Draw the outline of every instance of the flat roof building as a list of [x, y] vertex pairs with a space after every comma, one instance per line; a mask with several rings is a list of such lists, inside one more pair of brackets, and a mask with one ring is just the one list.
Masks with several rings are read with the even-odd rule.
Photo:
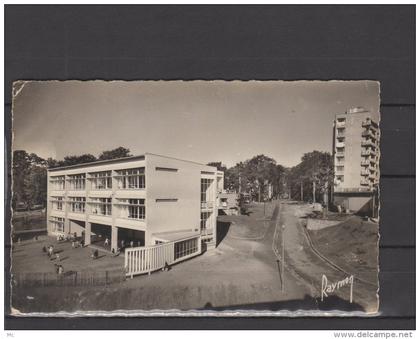
[[194, 162], [153, 154], [147, 153], [143, 155], [88, 163], [58, 168], [48, 169], [48, 183], [47, 226], [49, 235], [64, 235], [76, 233], [77, 237], [82, 237], [86, 245], [97, 244], [113, 251], [127, 247], [148, 246], [197, 237], [209, 248], [216, 246], [217, 193], [223, 185], [223, 172], [219, 172], [216, 168]]
[[350, 109], [343, 114], [337, 114], [334, 123], [334, 137], [333, 144], [334, 166], [334, 199], [335, 203], [343, 205], [347, 209], [351, 211], [359, 211], [364, 208], [368, 207], [368, 203], [377, 190], [379, 182], [379, 143], [380, 135], [378, 123], [373, 120], [371, 112], [363, 108], [358, 107]]

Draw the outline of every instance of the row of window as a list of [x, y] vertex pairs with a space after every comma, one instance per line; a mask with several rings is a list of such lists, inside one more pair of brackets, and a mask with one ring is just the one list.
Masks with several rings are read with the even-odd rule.
[[90, 173], [87, 179], [85, 174], [69, 175], [67, 177], [67, 181], [65, 176], [59, 176], [51, 177], [50, 182], [53, 190], [63, 190], [67, 188], [69, 190], [86, 190], [86, 180], [91, 181], [91, 187], [93, 190], [112, 189], [112, 177], [116, 178], [117, 186], [118, 189], [141, 189], [145, 188], [145, 179], [144, 168], [137, 168], [133, 169], [129, 169], [116, 171], [116, 175], [112, 176], [112, 171], [105, 171], [93, 173]]
[[[71, 212], [78, 213], [85, 213], [86, 209], [86, 202], [90, 207], [90, 213], [97, 215], [112, 216], [112, 202], [111, 198], [94, 198], [87, 202], [85, 197], [69, 197], [68, 203]], [[118, 199], [119, 202], [115, 204], [117, 206], [119, 213], [118, 212], [119, 217], [124, 218], [141, 220], [145, 219], [145, 199]], [[64, 201], [62, 197], [56, 197], [52, 199], [53, 209], [58, 210], [63, 210], [63, 205]]]
[[198, 250], [198, 243], [199, 239], [197, 238], [193, 238], [195, 239], [191, 239], [182, 241], [175, 243], [174, 248], [174, 258], [175, 260], [189, 255], [197, 252]]

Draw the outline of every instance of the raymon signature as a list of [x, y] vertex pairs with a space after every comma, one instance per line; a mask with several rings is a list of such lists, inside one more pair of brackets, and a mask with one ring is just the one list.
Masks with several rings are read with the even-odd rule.
[[326, 276], [327, 275], [322, 275], [321, 299], [322, 302], [324, 298], [324, 297], [328, 297], [330, 293], [331, 294], [343, 287], [350, 285], [350, 303], [352, 303], [353, 299], [353, 288], [354, 276], [352, 275], [342, 280], [335, 282], [330, 282]]

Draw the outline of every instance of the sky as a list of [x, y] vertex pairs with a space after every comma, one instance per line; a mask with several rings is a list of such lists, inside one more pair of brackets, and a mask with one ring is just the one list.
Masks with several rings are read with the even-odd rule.
[[97, 156], [103, 151], [121, 146], [129, 148], [134, 156], [150, 152], [203, 163], [220, 161], [229, 167], [259, 154], [264, 154], [275, 159], [277, 163], [288, 167], [298, 164], [303, 154], [315, 150], [332, 152], [332, 130], [335, 114], [340, 114], [353, 107], [363, 107], [371, 111], [374, 119], [379, 121], [379, 83], [371, 81], [160, 81], [36, 81], [28, 82], [13, 99], [13, 150], [25, 150], [45, 158], [63, 159], [64, 156], [90, 153]]

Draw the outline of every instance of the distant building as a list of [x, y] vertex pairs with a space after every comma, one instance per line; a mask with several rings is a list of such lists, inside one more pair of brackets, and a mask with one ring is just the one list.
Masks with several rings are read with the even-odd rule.
[[218, 198], [218, 203], [219, 213], [223, 213], [227, 215], [238, 215], [239, 210], [238, 205], [238, 195], [236, 192], [232, 192], [223, 190], [219, 193]]
[[103, 244], [108, 238], [109, 250], [115, 250], [124, 246], [149, 246], [169, 242], [177, 242], [176, 251], [185, 251], [180, 254], [175, 253], [175, 256], [191, 252], [188, 246], [201, 247], [201, 241], [206, 244], [206, 248], [216, 247], [216, 221], [218, 209], [217, 200], [218, 189], [223, 183], [223, 174], [214, 167], [178, 159], [147, 153], [140, 156], [102, 161], [49, 169], [48, 174], [48, 204], [47, 209], [48, 233], [52, 235], [60, 234], [64, 235], [76, 233], [79, 237], [83, 235], [85, 244]]
[[378, 123], [373, 120], [371, 112], [362, 108], [359, 107], [350, 109], [345, 114], [337, 114], [334, 122], [333, 141], [334, 169], [334, 203], [341, 206], [345, 209], [354, 212], [360, 212], [372, 215], [377, 208], [377, 203], [376, 198], [379, 181], [379, 143], [380, 133]]

